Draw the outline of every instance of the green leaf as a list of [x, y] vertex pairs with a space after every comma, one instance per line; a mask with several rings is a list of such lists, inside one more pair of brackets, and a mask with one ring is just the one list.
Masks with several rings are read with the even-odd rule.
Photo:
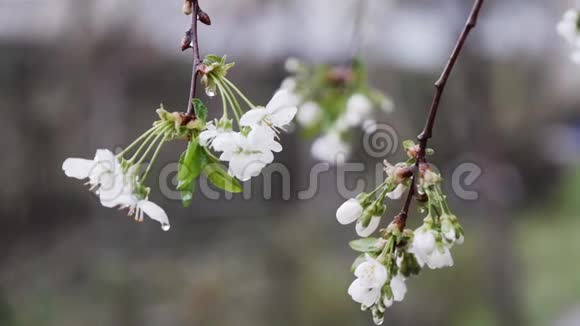
[[192, 138], [189, 143], [187, 149], [182, 154], [179, 161], [177, 177], [178, 181], [177, 190], [179, 190], [182, 198], [182, 203], [184, 207], [188, 207], [191, 202], [195, 188], [195, 181], [201, 173], [205, 165], [207, 165], [207, 158], [206, 154], [201, 146], [199, 146], [198, 138]]
[[414, 146], [415, 146], [415, 145], [414, 141], [410, 140], [406, 140], [402, 142], [403, 148], [406, 150]]
[[349, 246], [354, 250], [360, 252], [366, 253], [367, 252], [377, 252], [381, 250], [379, 243], [380, 239], [371, 237], [369, 238], [363, 238], [355, 240], [349, 242]]
[[242, 187], [238, 180], [229, 175], [225, 169], [221, 164], [217, 163], [213, 163], [205, 166], [203, 172], [214, 185], [219, 188], [232, 193], [238, 193], [242, 192]]
[[195, 114], [197, 118], [197, 119], [202, 120], [204, 125], [207, 120], [208, 110], [202, 101], [194, 97], [193, 101]]
[[204, 58], [204, 62], [206, 60], [211, 63], [212, 62], [220, 62], [222, 58], [216, 55], [210, 54]]
[[193, 194], [195, 191], [195, 184], [196, 183], [192, 182], [189, 189], [183, 190], [180, 191], [181, 199], [183, 207], [189, 207], [191, 203], [193, 198]]

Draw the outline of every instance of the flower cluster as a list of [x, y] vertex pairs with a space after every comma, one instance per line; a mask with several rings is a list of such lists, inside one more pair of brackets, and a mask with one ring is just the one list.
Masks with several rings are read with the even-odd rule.
[[184, 115], [179, 113], [169, 113], [162, 108], [157, 111], [161, 119], [154, 122], [153, 126], [120, 153], [116, 155], [108, 149], [97, 149], [94, 159], [69, 158], [64, 161], [62, 167], [67, 176], [81, 180], [88, 179], [86, 185], [97, 194], [102, 205], [109, 208], [118, 207], [122, 209], [128, 209], [128, 215], [133, 216], [138, 221], [143, 221], [144, 214], [161, 223], [162, 229], [166, 231], [170, 228], [168, 217], [162, 208], [148, 199], [150, 188], [146, 186], [145, 182], [153, 164], [161, 149], [166, 142], [175, 139], [188, 137], [200, 127], [200, 121], [190, 121], [184, 124]]
[[[352, 266], [356, 278], [347, 290], [354, 301], [361, 304], [363, 310], [370, 310], [375, 324], [380, 325], [383, 321], [385, 310], [395, 302], [403, 300], [407, 291], [406, 281], [410, 276], [418, 275], [425, 266], [431, 269], [436, 269], [453, 266], [453, 261], [450, 250], [454, 245], [463, 243], [464, 232], [456, 216], [451, 213], [441, 187], [442, 178], [424, 158], [417, 162], [419, 147], [411, 141], [405, 141], [403, 145], [409, 157], [408, 161], [392, 165], [385, 161], [385, 181], [370, 193], [363, 193], [346, 201], [337, 209], [336, 216], [339, 223], [346, 224], [356, 222], [355, 231], [361, 238], [350, 243], [351, 248], [361, 253]], [[387, 228], [380, 230], [380, 237], [370, 237], [379, 227], [382, 216], [386, 209], [384, 202], [386, 197], [397, 199], [412, 186], [421, 213], [426, 214], [422, 225], [415, 230], [405, 228], [407, 216], [403, 213], [395, 217]], [[433, 154], [430, 148], [426, 153]]]
[[[62, 167], [66, 175], [78, 179], [88, 179], [87, 185], [98, 195], [103, 206], [110, 207], [129, 208], [129, 215], [134, 215], [136, 220], [142, 221], [144, 214], [161, 223], [164, 230], [170, 229], [167, 215], [161, 207], [148, 200], [150, 188], [145, 185], [146, 178], [163, 145], [167, 142], [176, 139], [186, 140], [188, 144], [186, 149], [180, 156], [177, 174], [177, 188], [180, 192], [183, 205], [188, 206], [191, 202], [197, 179], [202, 173], [218, 188], [234, 193], [243, 191], [238, 180], [244, 181], [258, 175], [265, 166], [274, 160], [273, 152], [279, 152], [283, 149], [278, 140], [278, 135], [284, 126], [291, 122], [297, 111], [296, 102], [289, 92], [281, 90], [276, 93], [266, 107], [256, 106], [230, 81], [225, 76], [234, 63], [225, 63], [225, 57], [209, 55], [197, 69], [202, 75], [201, 80], [209, 96], [221, 95], [223, 107], [223, 115], [219, 120], [207, 121], [207, 109], [201, 100], [193, 98], [193, 114], [166, 111], [163, 106], [156, 111], [160, 119], [154, 122], [152, 127], [119, 154], [114, 154], [108, 150], [98, 150], [93, 160], [70, 158], [65, 160]], [[246, 112], [237, 99], [242, 99], [249, 108]], [[230, 166], [227, 170], [221, 165], [220, 161], [228, 162]], [[233, 113], [235, 121], [229, 118], [229, 113]], [[219, 157], [213, 153], [220, 153]]]
[[319, 65], [309, 66], [293, 58], [286, 60], [285, 68], [291, 75], [282, 82], [281, 89], [291, 92], [297, 98], [299, 105], [296, 119], [303, 129], [305, 136], [310, 137], [317, 137], [311, 147], [311, 153], [316, 159], [333, 163], [340, 163], [351, 151], [350, 140], [353, 128], [362, 126], [364, 130], [371, 130], [376, 123], [373, 119], [373, 111], [377, 108], [381, 108], [387, 112], [392, 111], [393, 105], [390, 99], [377, 90], [368, 86], [366, 72], [361, 62], [356, 60], [350, 66], [341, 66]]
[[570, 57], [573, 62], [580, 65], [580, 10], [570, 9], [565, 12], [561, 21], [557, 25], [557, 32], [574, 48], [573, 52]]
[[[243, 181], [258, 175], [265, 166], [273, 161], [273, 152], [279, 152], [283, 149], [278, 140], [278, 135], [281, 130], [292, 121], [297, 111], [296, 100], [289, 91], [279, 90], [265, 107], [255, 105], [230, 81], [226, 77], [227, 71], [232, 67], [233, 63], [226, 64], [226, 58], [208, 55], [199, 69], [203, 75], [201, 81], [205, 85], [206, 95], [214, 96], [219, 93], [222, 101], [223, 111], [222, 117], [207, 124], [206, 128], [200, 133], [200, 145], [216, 152], [221, 152], [219, 160], [229, 162], [229, 174]], [[244, 111], [237, 97], [242, 99], [250, 110]], [[231, 111], [239, 130], [234, 130], [234, 122], [229, 115]]]

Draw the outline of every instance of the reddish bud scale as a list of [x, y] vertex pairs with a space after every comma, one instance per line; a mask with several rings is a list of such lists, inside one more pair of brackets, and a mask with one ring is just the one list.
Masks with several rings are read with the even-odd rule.
[[191, 47], [192, 38], [191, 33], [191, 31], [187, 31], [184, 36], [181, 43], [181, 50], [184, 51]]
[[199, 21], [206, 25], [211, 25], [211, 19], [209, 15], [207, 13], [200, 9], [198, 9], [198, 17]]
[[346, 84], [350, 82], [354, 79], [354, 75], [351, 68], [345, 67], [334, 67], [328, 72], [326, 77], [328, 81], [334, 84], [341, 85]]

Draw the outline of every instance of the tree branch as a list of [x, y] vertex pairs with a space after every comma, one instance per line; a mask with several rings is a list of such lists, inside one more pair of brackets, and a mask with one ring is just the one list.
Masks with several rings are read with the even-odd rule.
[[419, 146], [410, 188], [404, 205], [400, 213], [397, 218], [399, 226], [401, 230], [405, 227], [407, 217], [410, 205], [411, 199], [415, 193], [416, 184], [419, 173], [419, 164], [425, 162], [425, 155], [428, 141], [432, 136], [434, 124], [442, 96], [447, 82], [454, 66], [462, 50], [468, 35], [476, 25], [480, 10], [483, 4], [484, 0], [475, 0], [471, 12], [451, 54], [449, 59], [443, 71], [438, 80], [434, 83], [435, 92], [425, 125], [422, 131], [417, 137], [419, 142]]
[[190, 91], [186, 113], [187, 117], [195, 118], [195, 114], [193, 106], [193, 100], [196, 95], [197, 81], [199, 73], [198, 68], [201, 61], [199, 51], [197, 22], [200, 11], [198, 0], [192, 0], [192, 20], [190, 30], [186, 34], [186, 39], [188, 35], [191, 39], [191, 43], [193, 52], [192, 75]]

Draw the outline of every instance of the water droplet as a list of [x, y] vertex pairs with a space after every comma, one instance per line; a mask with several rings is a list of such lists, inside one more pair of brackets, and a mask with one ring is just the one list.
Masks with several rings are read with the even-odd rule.
[[216, 93], [215, 89], [213, 89], [209, 87], [208, 86], [205, 90], [207, 96], [212, 97], [213, 97], [217, 94]]
[[162, 228], [163, 231], [168, 231], [170, 229], [170, 225], [168, 224], [162, 224], [161, 228]]

